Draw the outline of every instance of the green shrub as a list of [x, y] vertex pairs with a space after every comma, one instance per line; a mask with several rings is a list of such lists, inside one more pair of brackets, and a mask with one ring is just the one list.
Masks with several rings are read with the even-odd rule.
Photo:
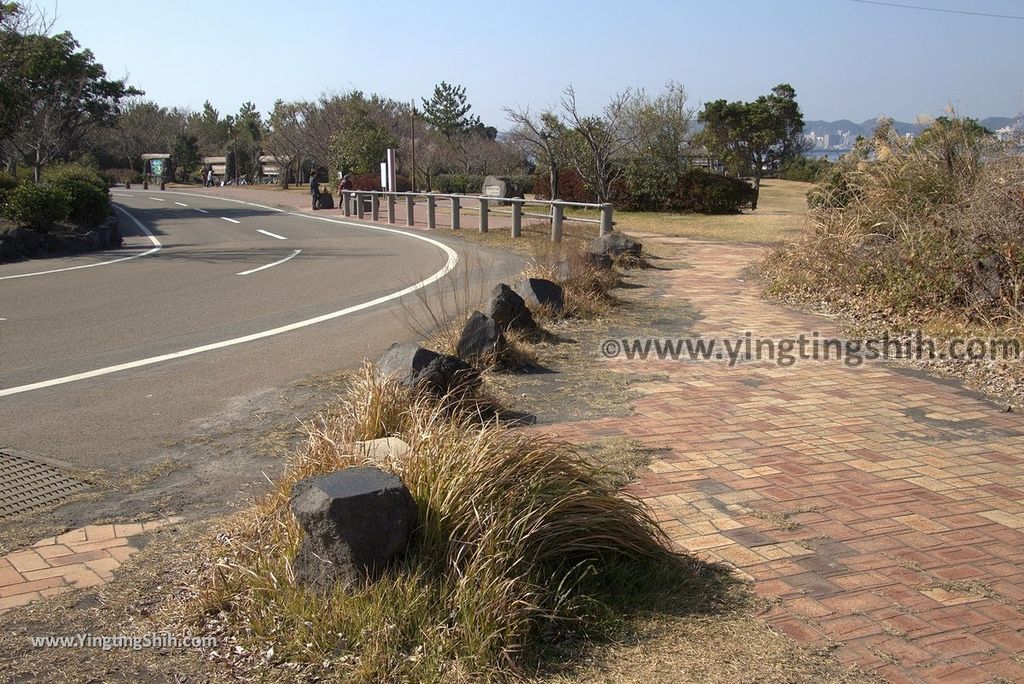
[[665, 211], [679, 178], [675, 170], [653, 160], [635, 160], [627, 164], [624, 175], [624, 185], [617, 202], [622, 208], [632, 211]]
[[18, 183], [35, 182], [35, 175], [33, 167], [19, 166], [16, 168], [15, 175]]
[[783, 165], [780, 171], [779, 177], [784, 180], [808, 182], [815, 182], [825, 173], [829, 170], [832, 164], [829, 160], [823, 157], [816, 158], [801, 157], [790, 161]]
[[671, 196], [668, 200], [667, 208], [674, 211], [691, 212], [710, 214], [730, 214], [739, 213], [743, 208], [751, 206], [754, 196], [754, 189], [745, 181], [735, 178], [712, 173], [697, 169], [692, 169], [681, 175]]
[[143, 174], [128, 168], [108, 168], [99, 172], [100, 176], [105, 180], [107, 186], [122, 186], [126, 181], [134, 183], [139, 183], [143, 182]]
[[514, 188], [516, 192], [525, 194], [534, 192], [534, 176], [530, 175], [503, 175], [498, 177]]
[[9, 174], [5, 173], [0, 173], [0, 209], [5, 205], [10, 192], [18, 186], [18, 180]]
[[111, 210], [106, 181], [96, 172], [79, 165], [67, 164], [48, 168], [43, 176], [43, 181], [66, 192], [70, 199], [70, 212], [68, 218], [79, 225], [90, 227], [97, 225], [108, 217]]
[[438, 175], [433, 178], [433, 190], [445, 194], [480, 194], [483, 185], [484, 177], [480, 175], [472, 174], [457, 173], [455, 174], [442, 174]]
[[71, 206], [71, 199], [65, 189], [47, 184], [22, 183], [10, 192], [4, 208], [6, 216], [20, 226], [25, 227], [41, 232], [47, 232], [53, 228], [55, 224], [67, 220]]

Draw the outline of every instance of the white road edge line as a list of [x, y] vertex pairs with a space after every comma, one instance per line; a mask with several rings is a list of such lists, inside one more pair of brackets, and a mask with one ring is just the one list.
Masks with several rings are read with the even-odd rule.
[[165, 202], [166, 200], [159, 198], [151, 197], [147, 198], [154, 201]]
[[258, 272], [284, 263], [292, 259], [301, 253], [301, 249], [293, 250], [293, 253], [282, 259], [266, 265], [238, 273], [235, 275], [243, 276]]
[[239, 221], [231, 218], [225, 217], [219, 217], [224, 220], [235, 224], [239, 224], [241, 222]]
[[276, 234], [266, 230], [261, 229], [257, 229], [257, 232], [261, 233], [270, 237], [280, 240], [287, 240], [287, 238], [283, 236]]
[[[88, 379], [186, 357], [275, 336], [335, 319], [397, 299], [435, 283], [453, 270], [458, 262], [458, 254], [445, 244], [424, 235], [378, 226], [360, 224], [281, 210], [274, 210], [295, 216], [334, 223], [346, 226], [395, 234], [422, 241], [441, 249], [447, 256], [446, 264], [432, 275], [410, 286], [381, 297], [336, 311], [260, 332], [162, 355], [142, 359], [135, 361], [44, 381], [0, 390], [0, 397], [4, 397]], [[126, 210], [119, 209], [140, 226], [137, 220]], [[263, 209], [273, 208], [250, 203], [244, 203]]]
[[174, 204], [184, 207], [188, 207], [188, 205], [184, 203], [175, 201]]
[[122, 262], [153, 254], [159, 251], [163, 246], [155, 236], [146, 228], [132, 215], [120, 207], [113, 205], [115, 209], [121, 211], [133, 221], [137, 227], [141, 229], [148, 238], [154, 247], [144, 252], [108, 261], [50, 270], [20, 274], [5, 276], [0, 276], [0, 280], [14, 279], [85, 269]]
[[200, 208], [194, 208], [194, 210], [202, 213], [206, 214], [210, 213], [208, 211]]

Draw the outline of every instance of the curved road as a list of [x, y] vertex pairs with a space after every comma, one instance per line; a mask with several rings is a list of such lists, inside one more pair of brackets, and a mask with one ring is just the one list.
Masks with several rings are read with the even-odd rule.
[[[0, 267], [0, 449], [65, 461], [82, 470], [115, 473], [141, 470], [166, 458], [189, 461], [189, 455], [166, 447], [243, 414], [282, 410], [279, 390], [305, 377], [351, 367], [376, 356], [391, 342], [416, 338], [405, 322], [405, 308], [420, 299], [410, 292], [423, 287], [431, 298], [443, 291], [443, 278], [458, 266], [463, 246], [445, 244], [433, 234], [372, 227], [317, 215], [304, 215], [237, 201], [189, 193], [114, 190], [113, 197], [126, 243], [123, 249], [74, 258], [28, 261]], [[477, 281], [496, 281], [519, 269], [514, 257], [474, 249], [471, 277]], [[218, 474], [217, 464], [205, 463], [196, 472], [201, 485]], [[259, 477], [259, 468], [250, 467], [249, 478]], [[238, 458], [228, 459], [236, 477]]]

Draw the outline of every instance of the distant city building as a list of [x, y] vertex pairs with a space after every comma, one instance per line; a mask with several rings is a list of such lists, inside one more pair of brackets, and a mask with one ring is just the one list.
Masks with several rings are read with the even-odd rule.
[[1024, 125], [1019, 118], [1015, 123], [996, 130], [995, 135], [998, 140], [1002, 142], [1010, 142], [1020, 144], [1024, 144]]

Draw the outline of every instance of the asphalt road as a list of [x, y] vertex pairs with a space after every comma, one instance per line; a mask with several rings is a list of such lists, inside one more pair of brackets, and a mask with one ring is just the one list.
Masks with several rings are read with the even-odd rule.
[[[442, 279], [457, 277], [470, 262], [472, 281], [498, 282], [521, 266], [512, 255], [482, 251], [423, 231], [405, 232], [343, 222], [335, 211], [330, 220], [206, 196], [167, 192], [116, 190], [113, 197], [126, 241], [123, 249], [77, 257], [0, 265], [0, 449], [67, 462], [80, 471], [115, 472], [140, 468], [167, 457], [168, 447], [225, 421], [274, 410], [280, 389], [305, 377], [358, 366], [364, 358], [376, 358], [391, 342], [415, 340], [404, 309], [418, 301], [417, 287], [432, 298], [448, 287]], [[228, 468], [227, 488], [248, 477], [259, 477], [259, 468], [235, 456], [222, 463], [191, 463], [200, 457], [177, 451], [172, 456], [193, 471], [193, 486], [228, 495], [209, 481]]]

